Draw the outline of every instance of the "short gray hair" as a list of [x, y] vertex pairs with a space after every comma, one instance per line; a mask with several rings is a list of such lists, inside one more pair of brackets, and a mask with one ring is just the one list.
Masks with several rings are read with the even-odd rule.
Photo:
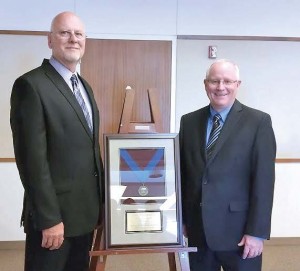
[[238, 65], [232, 61], [227, 59], [220, 59], [218, 60], [211, 64], [211, 65], [208, 69], [206, 73], [206, 79], [208, 79], [210, 72], [213, 66], [218, 63], [229, 63], [233, 65], [236, 71], [237, 78], [239, 81], [240, 77], [240, 73]]

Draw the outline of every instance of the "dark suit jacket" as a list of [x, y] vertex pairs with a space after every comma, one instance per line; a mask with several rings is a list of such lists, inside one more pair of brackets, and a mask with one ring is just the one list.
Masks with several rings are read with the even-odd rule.
[[181, 169], [183, 212], [183, 219], [186, 226], [190, 245], [201, 247], [205, 238], [209, 247], [213, 250], [235, 250], [243, 235], [246, 234], [267, 239], [270, 235], [271, 213], [272, 209], [275, 172], [275, 166], [276, 144], [270, 116], [260, 111], [247, 107], [236, 100], [230, 111], [222, 129], [211, 158], [207, 159], [205, 150], [207, 122], [210, 112], [208, 106], [183, 116], [181, 120], [180, 131]]
[[23, 210], [25, 231], [29, 217], [37, 230], [42, 230], [63, 222], [65, 227], [65, 236], [78, 236], [92, 231], [97, 224], [103, 195], [102, 177], [103, 173], [103, 168], [100, 156], [99, 139], [99, 114], [91, 88], [83, 78], [79, 77], [83, 84], [88, 94], [92, 108], [94, 125], [94, 134], [91, 133], [79, 104], [64, 80], [51, 65], [48, 60], [44, 60], [41, 66], [25, 74], [17, 79], [14, 84], [11, 97], [11, 124], [16, 161], [22, 183], [25, 189], [24, 206]]

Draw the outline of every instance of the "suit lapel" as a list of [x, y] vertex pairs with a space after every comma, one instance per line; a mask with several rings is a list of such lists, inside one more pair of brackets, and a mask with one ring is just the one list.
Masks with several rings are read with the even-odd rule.
[[[191, 123], [193, 123], [194, 129], [191, 130], [192, 134], [193, 132], [192, 138], [195, 138], [195, 148], [199, 150], [202, 158], [204, 162], [206, 158], [206, 138], [207, 122], [209, 115], [209, 107], [205, 107], [207, 108], [203, 108], [203, 110], [199, 110], [198, 112], [199, 113], [194, 115], [194, 121], [193, 119]], [[198, 146], [197, 142], [198, 143], [200, 144]]]
[[206, 143], [207, 129], [207, 125], [210, 112], [209, 111], [209, 107], [207, 107], [203, 112], [203, 113], [200, 118], [200, 123], [207, 124], [200, 127], [200, 132], [202, 136], [200, 137], [201, 139], [201, 143], [200, 141], [201, 147], [201, 155], [204, 162], [206, 158]]
[[[80, 121], [87, 133], [91, 140], [93, 140], [93, 136], [88, 126], [87, 122], [85, 118], [82, 110], [75, 97], [70, 89], [68, 85], [60, 75], [52, 66], [48, 61], [44, 60], [42, 66], [44, 69], [46, 74], [53, 83], [61, 93], [66, 99], [74, 110]], [[91, 102], [92, 106], [92, 110], [94, 113], [94, 106]], [[90, 98], [90, 94], [88, 90], [89, 99]]]
[[[97, 105], [95, 100], [94, 97], [93, 92], [91, 88], [85, 79], [83, 79], [79, 74], [78, 76], [84, 86], [86, 91], [91, 105], [93, 122], [94, 130], [94, 134], [95, 138], [98, 138], [99, 136], [99, 113], [97, 109]], [[88, 129], [88, 125], [86, 125]]]
[[223, 126], [220, 134], [217, 141], [211, 157], [208, 162], [208, 163], [214, 159], [214, 158], [222, 148], [230, 136], [234, 136], [238, 122], [240, 121], [241, 115], [242, 107], [241, 103], [237, 100], [236, 100], [231, 109]]

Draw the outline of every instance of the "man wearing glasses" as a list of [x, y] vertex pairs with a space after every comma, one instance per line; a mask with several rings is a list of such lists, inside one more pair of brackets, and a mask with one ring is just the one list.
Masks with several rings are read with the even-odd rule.
[[50, 32], [48, 36], [48, 45], [52, 52], [50, 60], [45, 59], [41, 66], [21, 76], [15, 81], [11, 96], [11, 123], [16, 161], [20, 176], [25, 192], [22, 219], [26, 235], [25, 264], [25, 271], [88, 271], [89, 259], [89, 252], [91, 248], [94, 230], [99, 220], [100, 211], [103, 200], [103, 168], [100, 155], [99, 140], [99, 112], [90, 86], [76, 71], [77, 65], [80, 61], [85, 51], [85, 31], [83, 23], [76, 15], [70, 12], [64, 12], [59, 14], [53, 19]]
[[183, 218], [186, 234], [190, 246], [198, 247], [198, 253], [190, 253], [190, 261], [191, 271], [220, 271], [222, 266], [224, 271], [261, 271], [263, 244], [265, 239], [269, 239], [275, 175], [276, 144], [270, 116], [263, 112], [248, 107], [240, 103], [236, 98], [237, 92], [240, 85], [239, 68], [233, 62], [226, 60], [218, 60], [209, 67], [204, 82], [206, 92], [210, 101], [209, 105], [194, 112], [182, 116], [180, 126], [181, 178], [182, 186]]

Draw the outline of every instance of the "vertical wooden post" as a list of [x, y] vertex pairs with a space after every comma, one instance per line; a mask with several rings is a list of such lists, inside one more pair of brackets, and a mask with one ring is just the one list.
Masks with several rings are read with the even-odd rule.
[[147, 90], [148, 95], [148, 99], [150, 107], [151, 122], [131, 122], [131, 118], [135, 93], [135, 89], [127, 89], [125, 96], [118, 133], [155, 133], [162, 132], [162, 120], [161, 113], [159, 108], [157, 96], [156, 94], [157, 90], [155, 88], [151, 88]]

